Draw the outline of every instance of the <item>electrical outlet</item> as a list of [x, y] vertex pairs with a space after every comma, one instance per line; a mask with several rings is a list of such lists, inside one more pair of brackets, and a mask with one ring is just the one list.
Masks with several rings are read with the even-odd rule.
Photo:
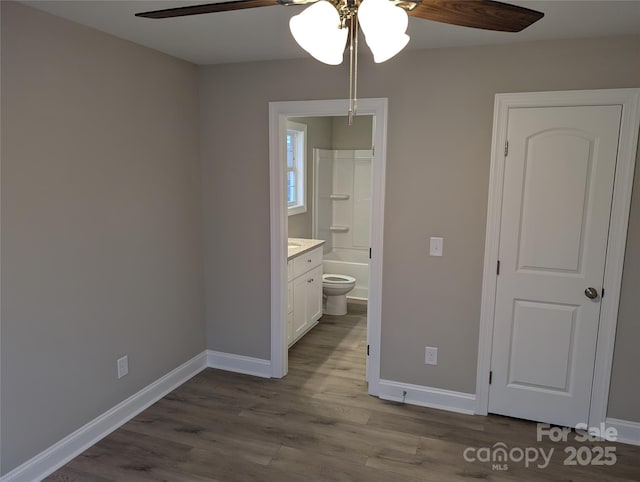
[[117, 371], [118, 379], [122, 378], [128, 374], [128, 356], [123, 356], [117, 360]]
[[430, 240], [430, 248], [429, 252], [430, 256], [436, 256], [440, 257], [443, 256], [443, 238], [441, 237], [431, 237]]
[[437, 365], [438, 348], [434, 347], [425, 347], [425, 364], [433, 365]]

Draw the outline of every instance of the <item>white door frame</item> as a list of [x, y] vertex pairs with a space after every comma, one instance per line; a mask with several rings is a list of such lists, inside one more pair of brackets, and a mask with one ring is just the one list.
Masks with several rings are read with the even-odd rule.
[[591, 428], [605, 422], [606, 417], [625, 249], [640, 119], [640, 89], [613, 89], [607, 90], [568, 91], [527, 93], [497, 94], [495, 98], [485, 252], [476, 386], [477, 414], [486, 415], [488, 411], [489, 395], [489, 374], [491, 362], [497, 278], [496, 269], [498, 258], [505, 159], [504, 153], [509, 109], [523, 107], [547, 107], [585, 105], [622, 105], [622, 116], [607, 248], [605, 264], [604, 285], [607, 294], [602, 298], [589, 418], [587, 422]]
[[[286, 338], [287, 276], [287, 252], [286, 243], [287, 229], [285, 170], [284, 166], [286, 119], [290, 117], [319, 116], [345, 116], [348, 110], [349, 100], [320, 100], [308, 101], [269, 102], [270, 165], [271, 291], [271, 376], [277, 379], [286, 375], [288, 368], [288, 346]], [[372, 205], [370, 279], [368, 307], [367, 340], [370, 351], [367, 366], [368, 393], [377, 396], [379, 392], [382, 274], [386, 157], [387, 111], [388, 100], [384, 98], [358, 99], [358, 115], [375, 115], [373, 138], [374, 150], [372, 162]]]

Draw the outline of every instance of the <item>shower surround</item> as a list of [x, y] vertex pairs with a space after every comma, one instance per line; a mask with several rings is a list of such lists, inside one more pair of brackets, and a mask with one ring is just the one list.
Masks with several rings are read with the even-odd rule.
[[368, 300], [370, 231], [371, 225], [371, 172], [372, 150], [342, 150], [314, 149], [314, 172], [313, 239], [325, 239], [323, 266], [323, 272], [353, 276], [356, 280], [356, 286], [347, 298]]

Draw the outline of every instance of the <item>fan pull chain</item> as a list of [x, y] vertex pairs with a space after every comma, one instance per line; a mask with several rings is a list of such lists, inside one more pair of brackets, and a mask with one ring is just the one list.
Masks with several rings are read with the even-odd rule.
[[353, 118], [357, 113], [357, 88], [358, 66], [358, 23], [357, 16], [353, 15], [350, 19], [350, 58], [349, 99], [348, 122], [350, 126], [353, 124]]

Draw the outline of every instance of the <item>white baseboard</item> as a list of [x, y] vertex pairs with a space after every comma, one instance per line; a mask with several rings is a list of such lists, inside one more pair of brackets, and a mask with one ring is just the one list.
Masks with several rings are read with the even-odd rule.
[[239, 355], [207, 350], [207, 367], [213, 368], [245, 374], [266, 378], [271, 378], [271, 364], [270, 360], [261, 359]]
[[606, 427], [612, 427], [616, 429], [618, 434], [616, 441], [622, 443], [640, 446], [640, 423], [612, 418], [606, 418]]
[[16, 482], [39, 481], [46, 477], [94, 444], [118, 428], [170, 392], [206, 368], [206, 352], [202, 352], [109, 410], [21, 465], [17, 467], [0, 478], [0, 482]]
[[[473, 394], [451, 391], [442, 389], [416, 385], [381, 379], [379, 383], [379, 397], [382, 399], [455, 412], [466, 414], [474, 414], [476, 406], [476, 396]], [[407, 393], [403, 397], [403, 392]]]

